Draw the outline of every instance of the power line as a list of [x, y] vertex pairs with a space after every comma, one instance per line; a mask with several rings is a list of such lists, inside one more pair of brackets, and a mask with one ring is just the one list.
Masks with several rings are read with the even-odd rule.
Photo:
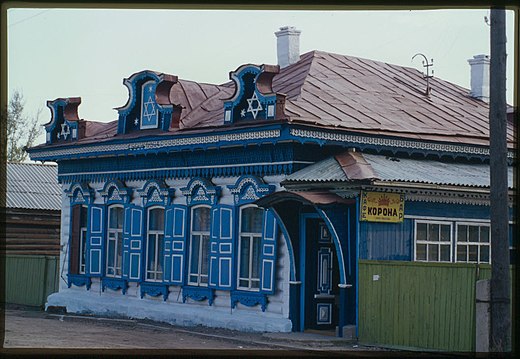
[[26, 21], [42, 14], [51, 10], [53, 9], [47, 9], [24, 19], [18, 21], [14, 23], [8, 25], [9, 28]]

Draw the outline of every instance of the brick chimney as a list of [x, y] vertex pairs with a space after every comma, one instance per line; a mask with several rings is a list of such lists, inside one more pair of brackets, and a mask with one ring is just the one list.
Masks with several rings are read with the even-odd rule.
[[280, 28], [281, 31], [275, 32], [277, 39], [277, 54], [278, 64], [281, 69], [299, 61], [300, 57], [299, 43], [299, 39], [301, 31], [292, 26], [285, 26]]
[[488, 55], [481, 54], [473, 56], [473, 59], [469, 59], [468, 62], [471, 68], [471, 89], [470, 96], [485, 102], [489, 102], [489, 81], [490, 59]]

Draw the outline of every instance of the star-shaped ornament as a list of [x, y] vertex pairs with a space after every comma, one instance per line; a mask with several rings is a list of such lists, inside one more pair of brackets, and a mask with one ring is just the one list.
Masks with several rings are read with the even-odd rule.
[[136, 127], [139, 123], [139, 118], [136, 118], [134, 121], [134, 125], [136, 125]]
[[[247, 112], [251, 112], [253, 116], [254, 119], [256, 119], [256, 117], [259, 111], [260, 111], [263, 109], [261, 104], [258, 99], [256, 92], [254, 92], [252, 97], [249, 99], [247, 99], [248, 105], [248, 107]], [[257, 106], [256, 108], [253, 108], [253, 102], [255, 102], [256, 100]]]
[[154, 103], [151, 96], [150, 96], [148, 100], [144, 105], [144, 109], [143, 118], [144, 123], [150, 123], [153, 118], [156, 114]]
[[60, 138], [60, 134], [66, 140], [68, 136], [70, 133], [70, 129], [68, 125], [64, 123], [65, 124], [61, 124], [62, 130], [61, 129], [61, 133], [58, 134], [58, 138]]
[[241, 117], [245, 117], [246, 113], [245, 109], [242, 109], [240, 113]]

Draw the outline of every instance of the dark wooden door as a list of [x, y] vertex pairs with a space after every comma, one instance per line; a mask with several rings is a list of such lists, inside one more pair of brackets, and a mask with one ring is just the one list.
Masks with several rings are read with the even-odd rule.
[[305, 284], [304, 297], [305, 329], [324, 330], [330, 330], [335, 329], [338, 323], [339, 311], [338, 305], [339, 297], [339, 274], [335, 246], [328, 230], [324, 222], [318, 218], [307, 218], [305, 221]]

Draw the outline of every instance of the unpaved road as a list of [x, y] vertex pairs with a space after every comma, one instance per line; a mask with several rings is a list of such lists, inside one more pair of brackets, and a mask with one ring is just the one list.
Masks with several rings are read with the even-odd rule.
[[33, 348], [62, 349], [117, 349], [121, 350], [134, 349], [155, 349], [209, 350], [209, 353], [217, 354], [222, 351], [240, 353], [247, 350], [272, 352], [274, 350], [290, 351], [294, 354], [298, 353], [304, 355], [331, 352], [338, 354], [345, 351], [372, 351], [378, 348], [365, 347], [337, 338], [294, 333], [279, 334], [245, 333], [230, 330], [200, 327], [188, 328], [148, 321], [125, 319], [115, 319], [69, 315], [50, 314], [45, 312], [32, 310], [5, 309], [5, 337], [3, 347], [7, 349]]

